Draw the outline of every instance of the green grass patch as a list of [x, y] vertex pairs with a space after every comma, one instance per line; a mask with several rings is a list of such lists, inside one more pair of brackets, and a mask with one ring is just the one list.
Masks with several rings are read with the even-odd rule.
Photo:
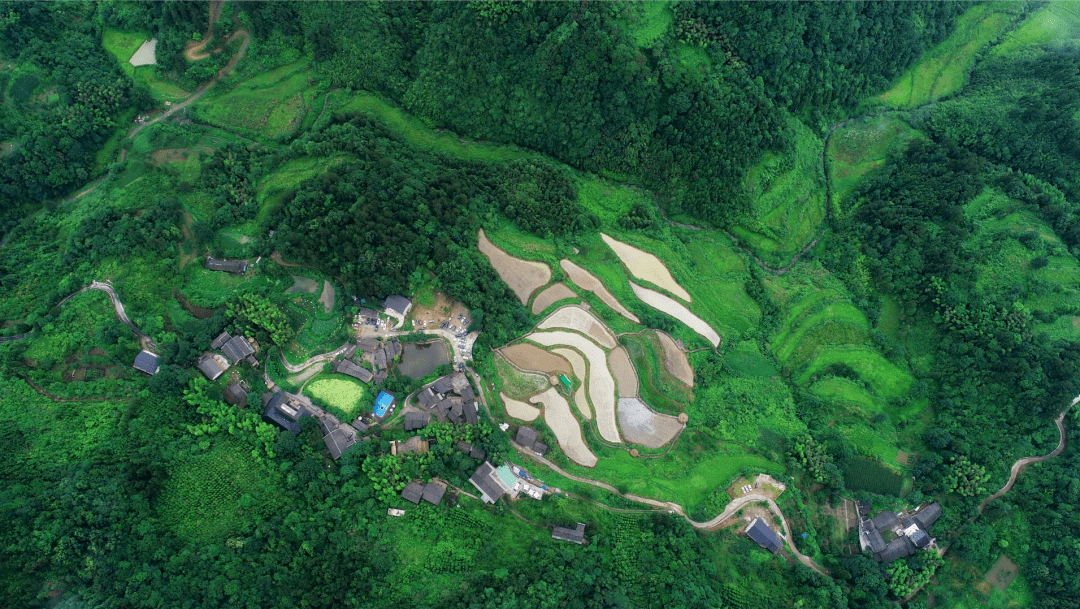
[[170, 468], [169, 476], [160, 495], [155, 502], [155, 506], [163, 521], [170, 525], [180, 536], [204, 542], [219, 541], [231, 534], [236, 533], [247, 523], [264, 516], [273, 508], [278, 490], [279, 474], [263, 465], [238, 443], [229, 439], [218, 439], [208, 452], [182, 460]]
[[530, 397], [545, 390], [550, 384], [547, 378], [542, 374], [526, 373], [515, 368], [501, 357], [495, 356], [495, 367], [499, 382], [498, 389], [509, 397], [520, 400], [526, 400]]
[[327, 410], [343, 421], [350, 421], [364, 412], [365, 408], [369, 407], [371, 402], [369, 392], [365, 385], [358, 380], [340, 375], [335, 375], [331, 377], [320, 376], [309, 381], [305, 387], [304, 392], [315, 401], [325, 406]]
[[788, 155], [770, 154], [748, 171], [744, 184], [752, 202], [752, 220], [741, 222], [731, 231], [761, 258], [767, 262], [776, 265], [786, 264], [799, 250], [812, 240], [825, 216], [825, 184], [820, 157], [823, 143], [813, 132], [799, 121], [793, 118], [789, 121], [796, 136], [794, 150]]
[[745, 341], [724, 355], [723, 361], [725, 369], [732, 374], [739, 376], [751, 378], [767, 378], [776, 376], [778, 372], [772, 360], [760, 353], [756, 344], [750, 341]]
[[898, 78], [891, 90], [876, 98], [889, 106], [901, 108], [914, 108], [956, 92], [963, 87], [979, 53], [1002, 35], [1011, 24], [1022, 7], [1014, 3], [988, 3], [973, 6], [958, 19], [951, 35], [932, 49], [923, 54], [919, 62]]
[[669, 2], [657, 0], [630, 4], [631, 15], [622, 26], [632, 35], [638, 47], [648, 47], [665, 33], [672, 25], [674, 18]]
[[625, 348], [636, 370], [639, 382], [640, 396], [649, 406], [658, 411], [670, 414], [677, 414], [685, 410], [685, 406], [693, 400], [693, 390], [680, 382], [664, 366], [662, 358], [663, 349], [655, 333], [650, 332], [640, 335], [621, 335], [618, 340]]
[[860, 344], [868, 339], [869, 324], [862, 312], [849, 303], [840, 301], [827, 304], [801, 319], [796, 329], [785, 336], [783, 340], [772, 342], [772, 348], [778, 359], [784, 365], [797, 365], [802, 362], [821, 344]]
[[227, 92], [209, 95], [191, 106], [201, 121], [252, 137], [276, 141], [286, 140], [299, 132], [309, 112], [319, 113], [322, 106], [322, 96], [318, 94], [318, 87], [312, 84], [308, 61], [305, 59], [264, 73], [240, 83]]
[[899, 398], [906, 394], [914, 381], [913, 377], [872, 349], [861, 345], [847, 345], [843, 346], [828, 346], [820, 349], [807, 367], [798, 375], [797, 382], [801, 385], [806, 385], [817, 374], [839, 364], [849, 367], [871, 386], [878, 395], [887, 398]]
[[990, 53], [991, 57], [1013, 55], [1026, 48], [1044, 45], [1056, 45], [1075, 49], [1077, 38], [1080, 34], [1080, 5], [1070, 1], [1051, 1], [1025, 19], [1019, 27], [1007, 35], [1002, 43], [993, 48]]
[[176, 85], [161, 78], [156, 66], [152, 65], [133, 67], [129, 62], [131, 57], [144, 41], [151, 37], [141, 32], [124, 32], [112, 29], [104, 29], [102, 37], [102, 42], [105, 49], [115, 57], [121, 70], [128, 76], [132, 78], [136, 85], [141, 85], [148, 89], [155, 100], [160, 101], [179, 102], [190, 96], [189, 92]]
[[272, 279], [260, 273], [250, 273], [245, 276], [234, 275], [230, 273], [206, 270], [197, 258], [194, 263], [188, 265], [184, 271], [185, 280], [180, 290], [190, 302], [196, 306], [214, 308], [222, 305], [241, 293], [263, 289], [280, 292], [291, 285], [291, 279]]
[[875, 118], [853, 120], [836, 129], [830, 137], [828, 148], [833, 213], [845, 214], [850, 212], [846, 197], [874, 170], [882, 166], [891, 154], [905, 146], [910, 140], [924, 136], [901, 119], [891, 114]]
[[887, 495], [899, 496], [903, 489], [903, 478], [892, 470], [878, 462], [867, 459], [856, 458], [851, 460], [843, 469], [845, 484], [848, 489], [855, 491], [860, 491], [864, 490], [873, 493]]

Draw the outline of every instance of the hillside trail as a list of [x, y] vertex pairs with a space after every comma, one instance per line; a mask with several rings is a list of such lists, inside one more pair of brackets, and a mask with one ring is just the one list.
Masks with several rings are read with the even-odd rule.
[[210, 12], [207, 30], [201, 42], [192, 41], [185, 45], [184, 54], [185, 58], [189, 61], [197, 61], [209, 57], [210, 51], [202, 52], [210, 41], [212, 36], [214, 22], [219, 19], [224, 4], [224, 0], [212, 0], [210, 4]]
[[611, 485], [604, 482], [577, 476], [566, 471], [545, 458], [523, 447], [512, 440], [511, 444], [525, 459], [535, 461], [544, 465], [566, 478], [603, 489], [628, 500], [649, 505], [655, 508], [678, 514], [687, 520], [695, 529], [712, 531], [717, 529], [721, 523], [731, 518], [736, 512], [747, 504], [755, 502], [767, 502], [772, 513], [781, 519], [784, 531], [782, 536], [787, 543], [789, 549], [798, 561], [821, 575], [829, 576], [829, 571], [816, 563], [809, 557], [799, 552], [794, 543], [786, 517], [774, 501], [765, 495], [754, 493], [736, 499], [729, 503], [721, 514], [706, 522], [697, 522], [690, 518], [681, 505], [673, 502], [665, 502], [629, 493], [623, 493]]
[[111, 284], [107, 282], [101, 282], [93, 281], [90, 285], [86, 286], [62, 299], [56, 306], [61, 306], [75, 296], [89, 290], [97, 290], [105, 292], [109, 297], [114, 309], [114, 311], [119, 321], [135, 334], [139, 338], [142, 348], [152, 352], [156, 352], [157, 347], [153, 340], [132, 323], [126, 314], [124, 307], [115, 292]]
[[1011, 468], [1010, 478], [1004, 486], [981, 503], [978, 508], [978, 514], [971, 519], [973, 521], [981, 515], [987, 505], [1010, 491], [1015, 483], [1019, 475], [1027, 465], [1044, 461], [1060, 455], [1066, 445], [1066, 429], [1064, 423], [1064, 418], [1071, 408], [1080, 402], [1080, 396], [1077, 396], [1055, 420], [1059, 433], [1059, 442], [1056, 448], [1046, 455], [1024, 457], [1016, 461]]

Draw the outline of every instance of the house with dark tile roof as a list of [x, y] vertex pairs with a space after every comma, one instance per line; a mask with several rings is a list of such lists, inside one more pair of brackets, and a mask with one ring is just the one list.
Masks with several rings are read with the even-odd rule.
[[243, 389], [239, 383], [231, 382], [225, 387], [224, 394], [224, 400], [227, 404], [234, 405], [240, 408], [245, 408], [247, 404], [248, 396], [247, 392]]
[[525, 448], [532, 450], [542, 456], [548, 451], [548, 445], [538, 441], [538, 432], [533, 428], [526, 426], [521, 426], [518, 430], [515, 442]]
[[446, 492], [446, 487], [430, 480], [425, 486], [423, 492], [422, 499], [434, 505], [439, 505]]
[[243, 335], [238, 335], [233, 337], [221, 347], [221, 350], [229, 361], [230, 365], [234, 365], [251, 355], [255, 354], [255, 349], [247, 339]]
[[552, 538], [580, 544], [584, 544], [584, 532], [586, 525], [579, 522], [575, 528], [561, 527], [557, 526], [553, 528]]
[[210, 344], [210, 350], [217, 350], [219, 349], [230, 340], [233, 338], [227, 331], [224, 331], [216, 337]]
[[197, 362], [197, 367], [210, 381], [214, 381], [222, 375], [230, 366], [223, 356], [215, 353], [204, 353]]
[[[928, 529], [941, 514], [941, 505], [935, 502], [922, 508], [914, 514], [904, 513], [898, 514], [887, 511], [880, 513], [872, 519], [866, 517], [868, 512], [861, 515], [859, 534], [861, 549], [873, 552], [876, 560], [890, 562], [914, 554], [917, 550], [930, 548], [936, 542], [929, 534]], [[885, 544], [884, 531], [896, 537]]]
[[406, 486], [401, 494], [402, 498], [415, 504], [419, 503], [423, 496], [424, 490], [424, 485], [420, 484], [419, 482], [411, 481]]
[[485, 461], [478, 468], [470, 478], [470, 483], [480, 491], [482, 500], [487, 503], [494, 503], [505, 494], [507, 489], [505, 488], [497, 475], [495, 467], [489, 462]]
[[422, 429], [427, 426], [430, 421], [430, 415], [426, 413], [414, 412], [407, 412], [405, 416], [404, 425], [404, 431], [412, 431]]
[[208, 270], [221, 271], [242, 275], [246, 272], [247, 264], [247, 260], [236, 260], [218, 259], [211, 257], [206, 258], [205, 266]]
[[403, 317], [406, 316], [412, 305], [411, 300], [399, 295], [389, 295], [384, 301], [382, 305], [384, 308], [397, 314]]
[[913, 519], [923, 530], [928, 531], [934, 522], [941, 516], [942, 512], [941, 506], [938, 502], [934, 502], [919, 510], [914, 516]]
[[347, 449], [359, 441], [356, 430], [350, 426], [339, 422], [334, 428], [329, 431], [323, 438], [332, 459], [336, 460], [340, 458]]
[[143, 349], [136, 357], [133, 364], [134, 368], [151, 376], [155, 374], [159, 371], [158, 356], [150, 351]]
[[366, 383], [371, 381], [374, 376], [369, 370], [359, 366], [347, 359], [337, 360], [331, 365], [334, 372], [347, 375]]
[[783, 541], [781, 537], [767, 525], [761, 517], [757, 518], [746, 528], [745, 533], [754, 541], [764, 548], [775, 554], [783, 548]]
[[308, 416], [306, 409], [288, 403], [286, 393], [277, 391], [265, 405], [263, 419], [284, 429], [295, 435], [299, 434], [300, 430], [299, 420], [304, 416]]

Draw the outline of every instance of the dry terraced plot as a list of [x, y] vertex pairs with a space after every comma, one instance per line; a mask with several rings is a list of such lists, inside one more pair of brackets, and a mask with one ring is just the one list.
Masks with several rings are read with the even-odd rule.
[[555, 283], [547, 288], [537, 295], [533, 302], [531, 309], [534, 315], [538, 315], [550, 305], [561, 300], [577, 296], [578, 295], [562, 283]]
[[636, 296], [648, 305], [681, 321], [708, 341], [716, 348], [720, 343], [720, 336], [703, 320], [692, 313], [684, 306], [668, 296], [647, 288], [638, 285], [631, 281], [630, 284]]
[[581, 267], [565, 259], [560, 262], [560, 266], [574, 284], [584, 290], [592, 292], [606, 305], [624, 317], [635, 323], [640, 323], [640, 319], [624, 307], [604, 285], [599, 279]]
[[594, 467], [597, 463], [598, 459], [584, 442], [580, 425], [572, 413], [568, 401], [553, 387], [542, 393], [532, 397], [530, 401], [543, 404], [544, 421], [555, 435], [561, 450], [574, 462], [587, 467]]
[[621, 442], [616, 421], [615, 402], [615, 382], [606, 364], [606, 355], [603, 349], [580, 334], [566, 331], [548, 331], [531, 333], [526, 338], [541, 345], [550, 346], [564, 345], [572, 347], [582, 353], [588, 362], [589, 369], [588, 384], [589, 395], [596, 412], [597, 425], [601, 436], [606, 440], [613, 443]]
[[592, 411], [587, 399], [586, 392], [587, 367], [584, 359], [580, 353], [570, 348], [555, 348], [550, 351], [563, 357], [573, 366], [574, 375], [579, 381], [578, 387], [575, 392], [574, 399], [576, 405], [579, 411], [586, 420], [593, 420]]
[[687, 354], [677, 347], [673, 339], [667, 333], [660, 331], [655, 331], [663, 348], [664, 363], [667, 370], [680, 381], [693, 388], [694, 384], [694, 372], [689, 362]]
[[[528, 422], [534, 421], [540, 414], [540, 409], [527, 403], [509, 397], [504, 393], [500, 393], [500, 397], [505, 407], [508, 414], [513, 418]], [[553, 390], [549, 388], [548, 391]]]
[[687, 302], [692, 302], [691, 296], [672, 276], [662, 261], [654, 255], [622, 242], [616, 240], [601, 232], [601, 237], [604, 241], [615, 253], [630, 272], [634, 276], [664, 289]]
[[618, 413], [620, 426], [627, 441], [651, 448], [660, 448], [672, 440], [684, 426], [676, 417], [660, 414], [653, 411], [640, 398], [621, 398], [618, 403]]
[[516, 258], [494, 245], [486, 236], [483, 229], [479, 229], [478, 248], [489, 260], [503, 281], [510, 286], [523, 305], [527, 304], [532, 292], [551, 281], [551, 270], [546, 264]]
[[620, 398], [625, 398], [638, 397], [639, 393], [638, 377], [625, 349], [621, 346], [609, 352], [608, 359], [610, 368], [616, 380], [618, 396]]
[[572, 330], [582, 333], [607, 349], [613, 349], [618, 345], [614, 336], [604, 323], [587, 311], [576, 305], [569, 305], [560, 308], [538, 324], [537, 329], [554, 329], [558, 328]]
[[544, 349], [528, 343], [519, 343], [508, 347], [504, 347], [498, 350], [506, 359], [519, 368], [525, 370], [539, 371], [550, 375], [567, 374], [572, 373], [572, 369], [566, 360]]

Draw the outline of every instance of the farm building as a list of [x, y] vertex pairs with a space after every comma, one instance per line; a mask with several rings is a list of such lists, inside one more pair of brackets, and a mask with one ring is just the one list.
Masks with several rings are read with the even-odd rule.
[[335, 361], [332, 365], [334, 372], [347, 375], [367, 383], [373, 379], [373, 374], [368, 370], [359, 366], [347, 359]]
[[584, 532], [586, 525], [579, 522], [575, 528], [559, 527], [554, 527], [552, 534], [552, 538], [580, 544], [584, 544]]
[[224, 391], [224, 400], [227, 404], [234, 405], [240, 408], [246, 408], [248, 396], [247, 392], [243, 389], [239, 383], [232, 382], [227, 385]]
[[759, 517], [754, 520], [747, 528], [745, 532], [750, 538], [764, 548], [775, 554], [783, 547], [783, 540]]
[[370, 354], [380, 347], [380, 343], [377, 339], [371, 338], [362, 338], [357, 341], [357, 345], [360, 351]]
[[422, 498], [433, 505], [439, 505], [446, 492], [446, 487], [437, 483], [434, 481], [430, 481], [424, 486]]
[[229, 368], [229, 364], [221, 355], [213, 353], [204, 353], [198, 361], [197, 366], [202, 373], [211, 381], [215, 381], [218, 378]]
[[402, 498], [415, 504], [419, 504], [424, 492], [424, 486], [418, 482], [413, 481], [409, 482], [401, 494]]
[[379, 348], [374, 351], [373, 357], [373, 362], [376, 369], [381, 369], [387, 367], [387, 358], [385, 349]]
[[430, 420], [430, 416], [426, 413], [413, 412], [409, 412], [405, 414], [404, 429], [406, 431], [412, 431], [422, 429], [427, 426]]
[[399, 295], [392, 295], [387, 297], [383, 303], [383, 307], [387, 310], [403, 317], [406, 316], [412, 305], [411, 301], [404, 297]]
[[158, 356], [144, 349], [136, 357], [133, 364], [134, 368], [143, 372], [149, 375], [154, 375], [159, 371]]
[[382, 390], [378, 395], [375, 402], [374, 413], [375, 417], [384, 417], [391, 409], [395, 402], [395, 396], [391, 393]]
[[417, 399], [421, 407], [428, 409], [432, 408], [440, 401], [432, 388], [430, 387], [424, 389], [417, 394]]
[[533, 428], [526, 426], [521, 426], [518, 430], [515, 440], [518, 444], [525, 448], [532, 450], [542, 456], [548, 451], [548, 445], [538, 441], [538, 432]]
[[205, 267], [210, 270], [227, 272], [242, 275], [246, 272], [247, 264], [247, 260], [234, 260], [218, 259], [208, 256], [206, 260]]

